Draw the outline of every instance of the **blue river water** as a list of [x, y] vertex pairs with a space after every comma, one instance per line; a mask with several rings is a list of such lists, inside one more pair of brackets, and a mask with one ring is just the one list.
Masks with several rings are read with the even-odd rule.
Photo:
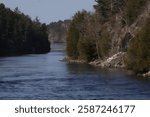
[[64, 57], [65, 53], [61, 51], [53, 51], [47, 54], [33, 55], [27, 55], [16, 57], [1, 57], [0, 60], [0, 99], [25, 99], [30, 100], [28, 99], [33, 99], [37, 100], [38, 99], [55, 100], [59, 99], [63, 100], [86, 99], [90, 100], [117, 99], [150, 99], [150, 79], [137, 78], [137, 77], [126, 72], [122, 70], [109, 70], [97, 68], [86, 64], [71, 64], [59, 61], [61, 59]]

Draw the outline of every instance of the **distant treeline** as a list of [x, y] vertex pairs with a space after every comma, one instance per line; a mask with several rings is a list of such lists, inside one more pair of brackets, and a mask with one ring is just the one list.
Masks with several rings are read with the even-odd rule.
[[49, 39], [51, 42], [57, 43], [61, 43], [64, 42], [62, 43], [66, 42], [66, 33], [70, 23], [70, 20], [66, 20], [62, 21], [61, 20], [57, 22], [51, 22], [48, 26], [47, 24], [48, 29]]
[[[119, 51], [127, 52], [127, 59], [126, 64], [127, 68], [134, 70], [136, 72], [145, 72], [149, 70], [150, 68], [150, 19], [149, 17], [146, 21], [142, 22], [143, 24], [140, 28], [133, 25], [132, 28], [131, 25], [135, 23], [139, 16], [143, 11], [146, 5], [148, 4], [149, 0], [94, 0], [98, 3], [94, 6], [95, 12], [93, 13], [88, 12], [84, 10], [82, 11], [77, 12], [73, 17], [67, 34], [67, 52], [68, 56], [72, 59], [76, 59], [90, 61], [97, 59], [102, 59], [102, 60], [110, 56], [111, 54], [110, 52], [117, 46], [128, 47], [121, 50]], [[140, 30], [141, 28], [141, 31], [134, 33], [137, 34], [133, 36], [131, 31], [129, 30], [130, 28], [134, 29], [138, 28]], [[124, 33], [119, 34], [120, 30], [124, 30]], [[117, 44], [121, 42], [123, 44], [118, 46]], [[119, 35], [117, 40], [114, 36]], [[125, 32], [128, 36], [123, 37], [125, 34]], [[147, 13], [145, 16], [148, 15]], [[129, 43], [129, 45], [126, 44]]]
[[17, 8], [13, 11], [8, 8], [6, 8], [4, 4], [0, 4], [0, 56], [7, 56], [18, 55], [34, 53], [45, 53], [50, 51], [50, 44], [48, 40], [47, 28], [46, 24], [41, 24], [37, 17], [33, 22], [29, 16], [25, 15], [21, 12], [20, 12], [18, 8]]

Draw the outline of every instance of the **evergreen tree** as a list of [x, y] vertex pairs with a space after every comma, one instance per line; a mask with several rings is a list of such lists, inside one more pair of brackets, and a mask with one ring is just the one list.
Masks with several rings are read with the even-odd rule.
[[86, 11], [81, 11], [83, 12], [77, 12], [74, 16], [69, 28], [68, 32], [67, 33], [67, 52], [68, 56], [74, 59], [77, 59], [79, 55], [79, 52], [77, 47], [80, 36], [80, 32], [81, 34], [84, 30], [84, 23], [85, 19]]
[[128, 68], [133, 70], [137, 73], [142, 72], [147, 72], [149, 70], [150, 66], [150, 19], [149, 17], [146, 23], [141, 30], [133, 40], [131, 41], [130, 46], [128, 50], [127, 65]]
[[101, 18], [103, 18], [103, 20], [107, 19], [109, 16], [111, 12], [111, 1], [109, 0], [95, 0], [97, 3], [98, 4], [94, 6], [95, 9], [98, 14], [100, 14]]
[[125, 3], [125, 1], [123, 0], [95, 0], [97, 3], [98, 4], [94, 6], [95, 9], [97, 14], [99, 14], [102, 20], [106, 20], [112, 15], [116, 13], [117, 13], [122, 10]]
[[126, 16], [125, 16], [127, 20], [128, 25], [131, 25], [137, 18], [141, 13], [141, 12], [143, 9], [148, 0], [126, 0], [126, 4], [125, 11]]
[[50, 44], [48, 41], [48, 36], [45, 23], [42, 25], [39, 21], [39, 20], [32, 21], [29, 16], [25, 15], [17, 8], [16, 7], [14, 11], [12, 11], [8, 8], [7, 7], [6, 9], [4, 4], [0, 4], [0, 56], [16, 55], [34, 53], [44, 53], [50, 51]]

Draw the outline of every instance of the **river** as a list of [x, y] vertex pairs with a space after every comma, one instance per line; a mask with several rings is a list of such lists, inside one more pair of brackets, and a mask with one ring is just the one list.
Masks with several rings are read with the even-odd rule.
[[27, 55], [15, 57], [1, 57], [0, 60], [0, 99], [53, 99], [51, 100], [58, 99], [94, 99], [92, 100], [99, 99], [150, 99], [150, 79], [137, 78], [136, 76], [128, 74], [127, 72], [119, 70], [109, 70], [97, 68], [86, 64], [69, 64], [64, 62], [58, 61], [63, 58], [65, 54], [63, 51], [53, 51], [47, 54], [31, 55]]

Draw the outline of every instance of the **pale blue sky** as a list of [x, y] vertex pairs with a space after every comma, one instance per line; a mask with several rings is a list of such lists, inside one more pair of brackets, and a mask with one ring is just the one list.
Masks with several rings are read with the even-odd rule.
[[24, 13], [30, 15], [34, 20], [36, 16], [38, 16], [41, 22], [45, 23], [49, 23], [53, 21], [55, 21], [67, 19], [71, 18], [77, 11], [84, 9], [89, 11], [93, 11], [93, 5], [95, 4], [94, 0], [0, 0], [0, 3], [4, 3], [5, 5], [13, 10], [17, 7]]

